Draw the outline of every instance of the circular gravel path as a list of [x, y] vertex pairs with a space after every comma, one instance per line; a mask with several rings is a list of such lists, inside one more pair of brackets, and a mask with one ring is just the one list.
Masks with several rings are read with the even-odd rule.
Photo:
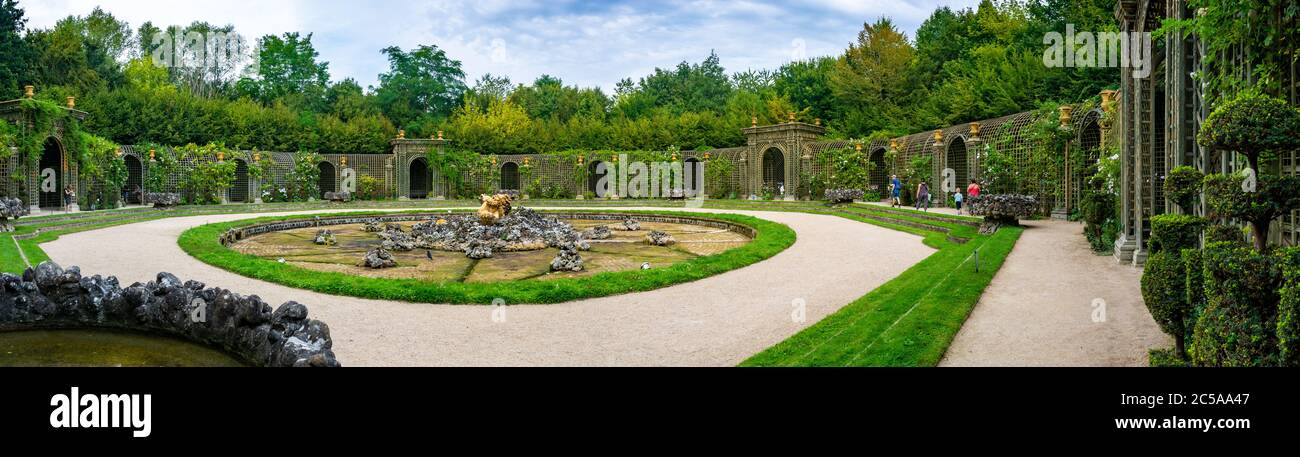
[[[85, 274], [115, 275], [125, 284], [152, 279], [161, 270], [247, 295], [257, 294], [273, 306], [293, 299], [309, 306], [311, 316], [329, 324], [339, 360], [349, 366], [731, 366], [813, 324], [894, 277], [934, 252], [919, 237], [838, 217], [789, 212], [734, 211], [707, 209], [700, 212], [745, 214], [789, 225], [799, 236], [793, 247], [763, 262], [697, 281], [652, 291], [548, 305], [516, 305], [498, 309], [480, 305], [432, 305], [326, 295], [239, 276], [194, 260], [180, 249], [175, 240], [186, 229], [210, 223], [278, 215], [341, 212], [337, 210], [170, 218], [66, 235], [41, 247], [61, 266], [79, 265]], [[797, 323], [793, 317], [796, 303], [805, 303], [806, 318]], [[619, 208], [657, 210], [663, 208]]]

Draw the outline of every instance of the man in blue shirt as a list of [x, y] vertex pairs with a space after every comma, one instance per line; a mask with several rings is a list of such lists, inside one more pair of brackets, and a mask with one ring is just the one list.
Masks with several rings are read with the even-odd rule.
[[901, 206], [901, 193], [902, 185], [897, 176], [898, 175], [891, 175], [891, 182], [890, 186], [892, 191], [892, 198], [891, 207], [897, 207]]

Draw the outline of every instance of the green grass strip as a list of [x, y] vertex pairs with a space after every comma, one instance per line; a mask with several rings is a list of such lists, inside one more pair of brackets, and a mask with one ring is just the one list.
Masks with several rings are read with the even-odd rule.
[[[625, 211], [619, 213], [677, 216], [719, 220], [744, 225], [756, 230], [757, 236], [748, 244], [716, 255], [694, 258], [661, 269], [608, 272], [585, 277], [550, 280], [523, 280], [468, 284], [456, 282], [439, 282], [408, 279], [369, 278], [334, 272], [320, 272], [237, 252], [220, 244], [217, 238], [229, 229], [265, 222], [300, 219], [305, 216], [272, 217], [210, 224], [188, 229], [177, 240], [181, 248], [196, 259], [237, 274], [292, 287], [336, 295], [424, 303], [487, 304], [499, 298], [511, 304], [531, 303], [547, 304], [651, 290], [704, 278], [753, 264], [771, 257], [791, 246], [796, 238], [795, 232], [785, 225], [743, 215], [658, 211]], [[371, 213], [346, 213], [349, 217]], [[372, 213], [377, 215], [403, 213]]]
[[[1023, 232], [1023, 228], [1005, 228], [991, 236], [979, 236], [964, 244], [954, 244], [941, 237], [939, 251], [910, 268], [902, 274], [812, 326], [743, 362], [740, 366], [933, 366], [938, 363], [987, 286]], [[979, 272], [975, 270], [975, 250], [979, 251]], [[933, 239], [927, 235], [927, 245]]]

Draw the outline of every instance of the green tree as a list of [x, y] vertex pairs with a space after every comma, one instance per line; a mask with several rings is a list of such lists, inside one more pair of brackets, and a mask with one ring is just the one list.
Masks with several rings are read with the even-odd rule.
[[[460, 62], [449, 58], [444, 51], [433, 45], [422, 45], [409, 53], [397, 47], [390, 47], [383, 50], [389, 61], [390, 67], [388, 72], [379, 75], [379, 86], [375, 91], [378, 103], [382, 110], [395, 124], [411, 129], [418, 120], [425, 118], [440, 120], [449, 117], [460, 104], [466, 88], [464, 81], [465, 76]], [[428, 132], [412, 132], [424, 134]]]
[[23, 37], [26, 21], [23, 10], [18, 4], [16, 0], [0, 0], [0, 49], [5, 50], [0, 55], [0, 94], [5, 95], [1, 98], [16, 98], [21, 85], [31, 82], [32, 75], [26, 74], [35, 57], [30, 45]]
[[830, 86], [835, 97], [841, 101], [843, 118], [834, 123], [840, 134], [863, 137], [880, 130], [898, 129], [905, 114], [899, 103], [909, 92], [907, 85], [907, 70], [916, 52], [905, 35], [896, 29], [890, 19], [882, 18], [875, 23], [865, 24], [856, 41], [836, 63], [834, 70], [830, 74]]
[[312, 33], [303, 36], [293, 31], [282, 36], [267, 35], [259, 39], [257, 51], [258, 59], [255, 78], [244, 78], [239, 83], [240, 92], [265, 103], [281, 100], [290, 100], [290, 105], [316, 112], [323, 110], [325, 94], [329, 79], [328, 62], [318, 61], [319, 54], [312, 44]]

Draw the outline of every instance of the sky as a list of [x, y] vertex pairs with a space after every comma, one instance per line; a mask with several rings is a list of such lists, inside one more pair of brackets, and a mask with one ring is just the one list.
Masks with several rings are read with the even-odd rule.
[[560, 78], [567, 85], [599, 87], [611, 94], [619, 79], [635, 79], [684, 61], [699, 63], [714, 50], [729, 73], [753, 69], [775, 69], [789, 61], [842, 53], [862, 29], [863, 24], [887, 16], [910, 37], [937, 6], [974, 7], [979, 0], [804, 0], [766, 1], [733, 0], [595, 1], [565, 0], [484, 0], [460, 1], [240, 0], [200, 1], [166, 0], [19, 0], [29, 20], [28, 28], [48, 28], [67, 15], [86, 15], [97, 5], [135, 28], [147, 20], [161, 27], [204, 21], [219, 25], [231, 24], [248, 39], [294, 31], [311, 34], [321, 59], [328, 62], [333, 81], [351, 77], [364, 87], [377, 84], [378, 75], [389, 68], [380, 50], [393, 45], [408, 50], [423, 44], [436, 45], [461, 62], [470, 85], [485, 73], [509, 77], [513, 83], [530, 83], [543, 73]]

